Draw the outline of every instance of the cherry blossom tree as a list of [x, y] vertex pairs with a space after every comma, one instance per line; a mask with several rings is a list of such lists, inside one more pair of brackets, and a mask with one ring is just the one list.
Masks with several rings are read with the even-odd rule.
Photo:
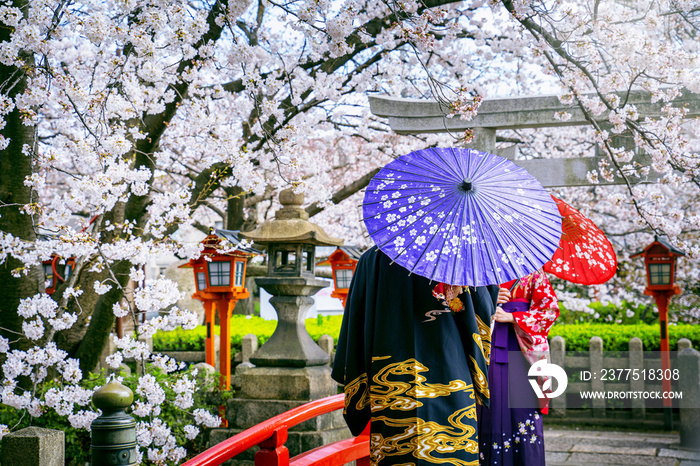
[[[681, 89], [700, 92], [697, 68], [698, 11], [690, 1], [545, 2], [310, 0], [286, 1], [177, 1], [9, 0], [0, 5], [0, 109], [3, 131], [0, 141], [0, 291], [0, 345], [3, 379], [2, 403], [37, 414], [60, 405], [60, 399], [36, 397], [36, 386], [57, 373], [66, 387], [59, 393], [68, 404], [76, 426], [86, 427], [93, 415], [76, 395], [83, 374], [95, 368], [118, 315], [135, 318], [137, 312], [161, 311], [163, 316], [140, 328], [142, 337], [159, 330], [197, 325], [193, 312], [172, 306], [181, 295], [177, 283], [161, 278], [135, 290], [132, 284], [145, 282], [141, 266], [155, 255], [166, 251], [187, 259], [199, 255], [198, 245], [180, 243], [172, 234], [179, 228], [209, 229], [218, 218], [230, 229], [248, 229], [271, 216], [277, 207], [276, 192], [290, 186], [306, 193], [307, 209], [327, 231], [356, 244], [366, 244], [358, 210], [362, 189], [380, 166], [398, 155], [430, 145], [464, 144], [464, 135], [398, 136], [369, 112], [366, 95], [371, 92], [436, 99], [443, 103], [447, 118], [471, 119], [485, 97], [554, 93], [586, 113], [589, 128], [500, 134], [500, 144], [520, 143], [527, 157], [587, 155], [595, 143], [607, 156], [607, 163], [589, 177], [602, 179], [621, 172], [630, 183], [619, 189], [600, 187], [561, 192], [561, 196], [591, 216], [619, 245], [623, 259], [650, 239], [650, 233], [664, 233], [688, 253], [689, 264], [700, 252], [697, 236], [697, 122], [683, 122], [684, 110], [673, 104]], [[45, 293], [41, 262], [55, 256], [77, 258], [73, 273], [49, 298]], [[108, 359], [114, 366], [127, 356], [171, 370], [174, 364], [149, 352], [135, 335], [116, 340], [119, 351]], [[631, 89], [644, 89], [667, 104], [661, 118], [641, 119], [624, 96]], [[156, 383], [145, 375], [139, 386], [145, 400], [137, 409], [147, 417], [163, 401]], [[166, 440], [152, 453], [153, 461], [174, 461], [183, 452]], [[652, 169], [665, 177], [660, 185], [635, 184]], [[637, 166], [632, 158], [636, 149], [652, 156], [650, 166]], [[621, 286], [639, 299], [631, 279], [601, 290], [604, 295]], [[612, 135], [629, 135], [632, 147], [616, 147]], [[688, 283], [697, 282], [697, 270], [686, 266], [681, 277]], [[142, 424], [143, 439], [154, 438], [146, 431], [163, 427], [152, 423]], [[200, 412], [193, 414], [206, 425], [216, 423]]]
[[[197, 325], [192, 312], [171, 307], [181, 294], [175, 283], [161, 278], [138, 290], [129, 287], [144, 280], [140, 266], [163, 250], [190, 258], [199, 255], [198, 246], [178, 243], [171, 235], [177, 228], [210, 227], [212, 214], [224, 217], [231, 229], [260, 221], [273, 205], [275, 190], [291, 185], [309, 193], [310, 209], [320, 213], [332, 199], [339, 202], [365, 185], [374, 170], [392, 155], [429, 142], [393, 136], [369, 117], [364, 92], [403, 89], [403, 76], [415, 78], [414, 85], [428, 90], [425, 63], [416, 70], [415, 53], [404, 46], [424, 47], [411, 37], [428, 38], [433, 21], [451, 38], [465, 28], [457, 24], [463, 10], [438, 10], [439, 2], [402, 7], [373, 2], [319, 3], [231, 2], [84, 2], [42, 1], [9, 1], [0, 6], [3, 126], [0, 167], [8, 175], [0, 180], [2, 263], [0, 281], [4, 298], [1, 310], [3, 369], [2, 403], [37, 417], [50, 408], [67, 416], [74, 427], [86, 428], [97, 414], [86, 408], [90, 393], [79, 386], [84, 374], [94, 368], [117, 316], [135, 316], [137, 311], [171, 310], [138, 329], [141, 337], [158, 330]], [[161, 384], [145, 373], [138, 387], [139, 442], [151, 462], [178, 461], [184, 453], [155, 415], [165, 400]], [[430, 85], [466, 113], [478, 94], [440, 65], [432, 72]], [[119, 351], [107, 359], [116, 366], [122, 358], [133, 358], [171, 372], [177, 365], [148, 351], [136, 335], [115, 340]], [[55, 256], [77, 258], [72, 275], [50, 297], [44, 294], [41, 262]], [[356, 152], [346, 161], [337, 160], [332, 150], [344, 138]], [[40, 397], [39, 385], [58, 376], [61, 388]], [[212, 418], [200, 410], [192, 413], [197, 424], [216, 425]], [[194, 388], [181, 380], [185, 397]], [[333, 185], [342, 176], [349, 186]], [[403, 27], [415, 15], [420, 21]]]

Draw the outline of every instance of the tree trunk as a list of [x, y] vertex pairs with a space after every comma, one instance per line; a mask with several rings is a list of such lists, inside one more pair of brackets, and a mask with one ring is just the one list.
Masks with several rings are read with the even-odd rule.
[[[85, 333], [73, 355], [80, 363], [81, 371], [86, 372], [94, 370], [99, 362], [103, 350], [114, 328], [115, 318], [112, 308], [113, 304], [118, 302], [123, 296], [122, 291], [113, 283], [112, 289], [105, 294], [97, 297], [89, 324], [85, 330]], [[125, 260], [112, 265], [112, 270], [123, 288], [129, 282], [129, 274], [130, 264]]]
[[[32, 174], [32, 158], [22, 153], [23, 145], [34, 146], [36, 127], [24, 125], [19, 111], [15, 108], [11, 113], [5, 116], [6, 125], [2, 132], [5, 137], [10, 138], [10, 143], [6, 149], [0, 151], [0, 232], [12, 235], [26, 241], [35, 241], [36, 237], [32, 217], [20, 211], [23, 206], [32, 202], [32, 189], [24, 185], [25, 178]], [[17, 311], [20, 300], [44, 291], [42, 267], [38, 266], [32, 267], [27, 275], [18, 278], [12, 277], [12, 270], [24, 267], [19, 260], [9, 257], [0, 267], [0, 333], [11, 341], [14, 348], [26, 348], [32, 344], [28, 339], [17, 341], [22, 331], [21, 325], [22, 321]], [[12, 99], [26, 90], [26, 77], [21, 69], [0, 64], [0, 82], [3, 86], [1, 91]], [[12, 30], [8, 27], [2, 27], [0, 31], [0, 42], [9, 41]], [[33, 57], [21, 54], [28, 66], [33, 65]], [[16, 6], [22, 6], [16, 0]]]
[[244, 222], [244, 191], [239, 187], [238, 186], [231, 188], [227, 188], [226, 191], [228, 197], [225, 228], [229, 230], [241, 230]]

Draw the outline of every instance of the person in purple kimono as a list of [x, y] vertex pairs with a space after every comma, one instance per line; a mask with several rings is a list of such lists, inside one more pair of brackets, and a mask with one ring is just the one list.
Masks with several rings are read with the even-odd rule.
[[[490, 394], [490, 406], [477, 406], [477, 415], [481, 466], [545, 466], [545, 458], [542, 415], [548, 412], [547, 398], [538, 399], [528, 380], [528, 371], [531, 365], [542, 359], [549, 359], [549, 349], [547, 337], [550, 328], [559, 315], [558, 300], [544, 271], [540, 270], [518, 280], [503, 284], [499, 294], [510, 291], [510, 300], [495, 310], [488, 375]], [[546, 380], [540, 378], [538, 383], [542, 389]]]

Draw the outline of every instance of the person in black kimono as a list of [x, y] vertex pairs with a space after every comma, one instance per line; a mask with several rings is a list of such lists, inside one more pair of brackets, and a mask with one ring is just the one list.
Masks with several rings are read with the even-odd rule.
[[345, 400], [344, 417], [353, 435], [359, 435], [370, 422], [370, 457], [372, 465], [424, 465], [435, 464], [478, 465], [478, 450], [476, 403], [488, 406], [489, 394], [487, 377], [490, 346], [490, 322], [498, 295], [498, 286], [462, 287], [440, 284], [409, 272], [391, 260], [374, 246], [360, 257], [350, 288], [337, 348], [332, 378], [344, 386]]

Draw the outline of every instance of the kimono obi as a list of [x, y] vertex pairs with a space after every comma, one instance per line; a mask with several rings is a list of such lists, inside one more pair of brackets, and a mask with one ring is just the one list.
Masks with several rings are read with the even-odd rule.
[[524, 312], [529, 310], [530, 305], [529, 301], [524, 300], [516, 299], [502, 304], [501, 306], [504, 311], [509, 313], [516, 312]]
[[[492, 347], [500, 348], [500, 351], [492, 351], [492, 356], [491, 361], [497, 363], [508, 363], [508, 351], [521, 351], [513, 328], [513, 324], [507, 323], [495, 322], [492, 337]], [[529, 301], [523, 301], [515, 300], [502, 304], [503, 311], [511, 313], [514, 312], [523, 312], [528, 310], [530, 306]]]

